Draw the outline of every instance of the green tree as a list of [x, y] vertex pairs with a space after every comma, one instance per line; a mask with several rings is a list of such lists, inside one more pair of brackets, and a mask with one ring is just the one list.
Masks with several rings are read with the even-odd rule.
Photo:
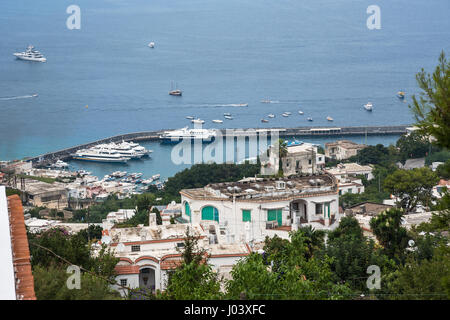
[[121, 299], [119, 294], [111, 289], [109, 285], [110, 283], [101, 278], [85, 273], [81, 273], [80, 289], [69, 289], [66, 284], [67, 281], [71, 274], [66, 272], [66, 269], [60, 266], [50, 265], [46, 267], [38, 265], [33, 267], [34, 287], [37, 299], [40, 300], [117, 300]]
[[397, 140], [396, 145], [399, 149], [400, 159], [403, 163], [410, 158], [419, 158], [424, 157], [428, 155], [430, 151], [438, 151], [438, 149], [432, 147], [431, 142], [430, 144], [429, 138], [422, 133], [417, 131], [415, 131], [407, 135], [403, 135]]
[[370, 226], [379, 243], [383, 246], [384, 250], [388, 257], [401, 261], [404, 259], [405, 251], [409, 238], [407, 234], [407, 230], [401, 225], [404, 210], [396, 208], [392, 208], [382, 212], [377, 216], [373, 217], [370, 221]]
[[436, 174], [441, 178], [446, 179], [450, 179], [450, 159], [445, 162], [445, 163], [438, 166], [436, 170]]
[[386, 177], [383, 185], [385, 190], [389, 192], [398, 198], [398, 205], [407, 212], [413, 211], [419, 204], [426, 205], [430, 205], [432, 198], [432, 190], [439, 180], [435, 173], [428, 168], [424, 167], [425, 168], [417, 168], [410, 170], [398, 170]]
[[162, 293], [157, 293], [157, 298], [161, 299], [178, 300], [201, 300], [218, 299], [222, 296], [221, 289], [221, 281], [217, 274], [207, 262], [208, 256], [205, 250], [199, 246], [198, 242], [199, 238], [191, 233], [188, 227], [185, 236], [184, 245], [182, 249], [178, 249], [182, 257], [182, 264], [173, 272], [169, 276], [167, 283], [166, 290]]
[[410, 107], [414, 113], [418, 126], [422, 132], [435, 138], [437, 145], [445, 148], [450, 149], [450, 64], [445, 57], [445, 53], [443, 51], [439, 58], [439, 62], [432, 75], [428, 74], [423, 68], [416, 76], [417, 82], [422, 91], [417, 98], [414, 94], [412, 98], [413, 103]]
[[427, 259], [419, 260], [410, 257], [405, 264], [386, 278], [387, 291], [389, 294], [387, 298], [399, 300], [434, 300], [441, 299], [446, 300], [450, 299], [450, 249], [446, 244], [435, 249], [435, 252], [432, 259], [428, 260]]

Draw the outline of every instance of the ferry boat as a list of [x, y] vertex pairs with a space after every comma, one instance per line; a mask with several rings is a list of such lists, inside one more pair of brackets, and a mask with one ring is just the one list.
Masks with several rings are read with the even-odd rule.
[[91, 149], [84, 149], [76, 151], [76, 153], [72, 154], [72, 158], [77, 160], [92, 161], [96, 162], [119, 163], [126, 163], [131, 158], [122, 156], [118, 152], [107, 149], [101, 149], [97, 150]]
[[372, 103], [370, 102], [368, 102], [368, 103], [364, 105], [365, 110], [370, 111], [372, 111], [373, 107]]
[[397, 93], [397, 97], [402, 100], [405, 98], [405, 92], [404, 91], [400, 91]]
[[207, 129], [190, 129], [187, 127], [181, 129], [170, 131], [166, 131], [161, 135], [159, 137], [162, 143], [177, 143], [183, 140], [200, 140], [205, 143], [212, 142], [215, 138], [216, 134], [215, 130]]
[[29, 61], [40, 62], [46, 62], [46, 59], [39, 51], [35, 50], [34, 46], [30, 45], [29, 45], [26, 50], [25, 52], [14, 53], [14, 57], [15, 55], [17, 59]]

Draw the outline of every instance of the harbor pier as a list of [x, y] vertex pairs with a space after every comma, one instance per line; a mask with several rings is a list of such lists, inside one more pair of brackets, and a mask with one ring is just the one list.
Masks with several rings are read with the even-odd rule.
[[[277, 131], [280, 137], [302, 137], [325, 136], [334, 137], [370, 135], [400, 135], [405, 134], [411, 125], [399, 125], [395, 126], [369, 126], [337, 127], [324, 126], [310, 127], [282, 128], [254, 128], [242, 129], [236, 128], [222, 129], [218, 129], [225, 138], [230, 134], [235, 137], [253, 135], [259, 136], [261, 134], [269, 135], [271, 131]], [[75, 153], [77, 150], [89, 148], [99, 144], [106, 143], [126, 141], [160, 141], [159, 136], [165, 132], [174, 129], [164, 129], [164, 130], [140, 132], [117, 135], [99, 140], [44, 154], [26, 159], [27, 161], [31, 161], [34, 165], [45, 166], [58, 160], [67, 160], [71, 158], [71, 154]]]

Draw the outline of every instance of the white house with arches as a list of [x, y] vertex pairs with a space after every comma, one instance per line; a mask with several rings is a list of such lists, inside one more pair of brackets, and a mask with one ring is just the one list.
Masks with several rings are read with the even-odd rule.
[[267, 236], [279, 235], [287, 239], [289, 230], [294, 230], [301, 226], [310, 225], [318, 229], [332, 229], [336, 227], [340, 219], [338, 199], [338, 184], [336, 178], [330, 174], [315, 174], [317, 175], [294, 176], [287, 178], [252, 178], [237, 182], [213, 183], [202, 188], [190, 189], [184, 189], [180, 191], [182, 202], [183, 218], [187, 220], [192, 224], [215, 224], [219, 230], [218, 236], [223, 241], [229, 243], [256, 242], [262, 241]]

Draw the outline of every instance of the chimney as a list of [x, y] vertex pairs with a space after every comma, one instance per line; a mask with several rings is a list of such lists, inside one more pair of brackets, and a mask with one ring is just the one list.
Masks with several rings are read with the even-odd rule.
[[157, 224], [156, 213], [154, 212], [150, 212], [149, 215], [149, 226], [157, 226]]

